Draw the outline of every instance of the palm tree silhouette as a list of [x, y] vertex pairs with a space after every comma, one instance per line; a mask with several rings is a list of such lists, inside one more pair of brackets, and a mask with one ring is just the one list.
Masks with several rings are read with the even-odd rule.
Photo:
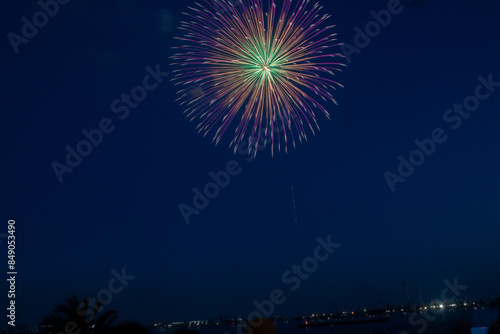
[[102, 302], [98, 300], [95, 305], [91, 305], [91, 299], [88, 295], [79, 301], [75, 293], [69, 297], [64, 299], [64, 303], [55, 305], [53, 311], [42, 319], [40, 326], [40, 334], [49, 333], [55, 334], [60, 333], [85, 334], [103, 334], [108, 332], [111, 325], [118, 316], [116, 310], [100, 310], [102, 306]]

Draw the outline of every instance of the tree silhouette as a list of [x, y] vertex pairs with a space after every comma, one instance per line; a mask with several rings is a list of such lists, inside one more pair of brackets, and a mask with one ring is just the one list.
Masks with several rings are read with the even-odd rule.
[[55, 305], [53, 311], [42, 319], [40, 326], [40, 334], [50, 333], [55, 334], [63, 333], [72, 334], [103, 334], [108, 332], [111, 325], [118, 316], [116, 310], [100, 310], [102, 306], [102, 302], [98, 300], [93, 306], [91, 298], [87, 296], [80, 300], [77, 297], [75, 293], [69, 297], [64, 299], [64, 303]]

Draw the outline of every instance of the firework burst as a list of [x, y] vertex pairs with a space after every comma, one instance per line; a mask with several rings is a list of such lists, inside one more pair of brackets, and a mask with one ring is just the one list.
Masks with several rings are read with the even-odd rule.
[[195, 7], [188, 7], [192, 13], [183, 13], [190, 17], [190, 21], [182, 21], [180, 28], [187, 33], [179, 39], [185, 43], [178, 48], [180, 52], [171, 57], [178, 68], [173, 71], [175, 84], [183, 87], [178, 93], [188, 119], [198, 121], [197, 131], [205, 136], [213, 132], [213, 140], [217, 144], [229, 129], [234, 129], [234, 136], [229, 145], [236, 152], [240, 146], [247, 145], [249, 154], [256, 154], [258, 143], [270, 144], [272, 153], [275, 147], [287, 149], [287, 143], [291, 141], [295, 148], [297, 138], [300, 142], [307, 139], [306, 128], [310, 129], [313, 134], [319, 127], [314, 110], [319, 110], [329, 118], [329, 113], [316, 99], [337, 103], [329, 91], [341, 85], [330, 77], [345, 64], [337, 61], [341, 54], [330, 52], [337, 45], [334, 33], [329, 32], [334, 26], [323, 25], [330, 15], [320, 13], [322, 7], [317, 3], [309, 8], [309, 0], [299, 0], [292, 11], [292, 0], [285, 0], [278, 15], [275, 0], [271, 0], [268, 9], [264, 11], [262, 0], [207, 0], [205, 5], [197, 3]]

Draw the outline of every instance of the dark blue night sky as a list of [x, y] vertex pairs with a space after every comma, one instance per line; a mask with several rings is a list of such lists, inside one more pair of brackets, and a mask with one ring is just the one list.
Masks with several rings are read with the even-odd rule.
[[[282, 289], [287, 300], [276, 308], [276, 314], [324, 311], [340, 308], [404, 302], [400, 283], [407, 280], [412, 296], [414, 283], [420, 284], [425, 302], [439, 297], [446, 279], [468, 286], [460, 297], [476, 297], [500, 294], [500, 157], [500, 45], [500, 4], [493, 0], [401, 1], [398, 14], [366, 45], [360, 45], [355, 28], [361, 29], [393, 0], [320, 1], [349, 53], [350, 65], [336, 77], [345, 87], [333, 92], [340, 106], [326, 104], [333, 120], [318, 114], [321, 131], [293, 149], [272, 156], [267, 148], [252, 161], [228, 148], [228, 141], [214, 147], [210, 138], [198, 135], [176, 101], [176, 88], [170, 81], [170, 61], [183, 11], [195, 1], [73, 0], [59, 7], [59, 12], [31, 38], [17, 45], [18, 54], [9, 39], [10, 32], [20, 35], [24, 16], [30, 20], [41, 7], [36, 1], [4, 1], [0, 6], [1, 57], [0, 170], [1, 233], [6, 233], [8, 219], [16, 219], [17, 322], [35, 323], [71, 293], [95, 295], [113, 279], [112, 270], [134, 276], [106, 307], [118, 310], [121, 320], [182, 320], [212, 317], [222, 313], [246, 315], [256, 309], [252, 302], [266, 300], [274, 289]], [[228, 185], [186, 224], [178, 206], [182, 203], [193, 207], [193, 188], [201, 190], [211, 179], [210, 173], [224, 171], [229, 163], [236, 170]], [[293, 291], [282, 275], [314, 254], [319, 238], [329, 238], [340, 246]], [[82, 132], [100, 127], [106, 131], [83, 161], [73, 161], [72, 172], [63, 173], [61, 183], [53, 169], [54, 160], [66, 165], [67, 146], [73, 149], [86, 137]], [[157, 70], [164, 73], [146, 83], [153, 87], [143, 101], [130, 108], [120, 101], [121, 112], [113, 112], [112, 103], [142, 83], [146, 75]], [[426, 143], [429, 155], [411, 153], [418, 148], [415, 140]], [[1, 246], [6, 265], [7, 243], [4, 237]], [[407, 162], [410, 158], [420, 166], [408, 168]], [[438, 143], [428, 144], [433, 132]], [[292, 185], [297, 209], [293, 212]]]

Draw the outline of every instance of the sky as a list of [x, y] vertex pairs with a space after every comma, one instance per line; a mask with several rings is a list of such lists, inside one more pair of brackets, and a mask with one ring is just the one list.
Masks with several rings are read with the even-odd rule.
[[[390, 0], [320, 1], [344, 47], [349, 65], [335, 78], [345, 86], [332, 92], [339, 105], [324, 103], [332, 118], [317, 114], [321, 131], [296, 147], [272, 155], [268, 147], [259, 152], [255, 159], [233, 152], [224, 141], [218, 146], [196, 132], [196, 124], [187, 120], [176, 98], [177, 88], [170, 80], [172, 48], [183, 33], [176, 28], [194, 1], [63, 1], [48, 22], [22, 42], [11, 42], [14, 35], [21, 36], [24, 16], [31, 21], [41, 7], [35, 0], [0, 3], [1, 56], [0, 175], [1, 248], [6, 260], [8, 220], [15, 220], [16, 323], [36, 323], [73, 292], [80, 297], [102, 295], [124, 320], [150, 321], [200, 319], [226, 314], [245, 316], [274, 296], [273, 313], [290, 315], [388, 303], [403, 303], [402, 280], [408, 283], [411, 299], [415, 300], [414, 284], [420, 284], [424, 301], [438, 298], [451, 281], [463, 287], [458, 298], [500, 295], [500, 226], [499, 125], [500, 119], [500, 28], [498, 0], [401, 1], [397, 14], [365, 43], [359, 35], [381, 10], [387, 10]], [[195, 214], [185, 219], [178, 206], [194, 206], [195, 189], [202, 190], [217, 172], [231, 171], [229, 182]], [[67, 147], [74, 150], [84, 138], [94, 132], [92, 151], [58, 176], [53, 167], [66, 165]], [[113, 102], [142, 84], [146, 75], [157, 72], [145, 99], [132, 108], [117, 102], [113, 110]], [[293, 273], [294, 266], [307, 266], [309, 274]], [[9, 306], [8, 284], [4, 281], [4, 307]], [[468, 103], [468, 110], [453, 111], [457, 105]]]

